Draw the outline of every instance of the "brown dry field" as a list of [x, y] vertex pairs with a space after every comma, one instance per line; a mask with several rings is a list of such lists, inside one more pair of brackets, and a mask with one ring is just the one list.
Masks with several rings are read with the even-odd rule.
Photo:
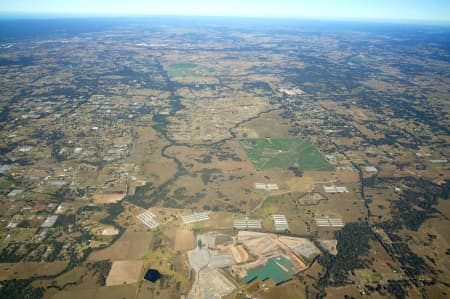
[[[60, 276], [59, 276], [53, 280], [39, 281], [33, 282], [34, 287], [41, 286], [45, 288], [49, 285], [55, 285], [62, 286], [68, 284], [68, 286], [64, 289], [67, 291], [66, 295], [71, 295], [72, 290], [81, 289], [91, 289], [97, 287], [95, 279], [91, 279], [87, 281], [86, 276], [89, 276], [89, 272], [87, 268], [83, 266], [78, 266]], [[63, 294], [55, 289], [52, 288], [47, 290], [45, 293], [44, 299], [52, 298], [56, 295]]]
[[225, 212], [214, 212], [209, 215], [211, 219], [204, 221], [187, 224], [180, 225], [183, 227], [195, 229], [201, 229], [202, 231], [223, 230], [233, 230], [233, 221], [234, 217], [233, 214]]
[[450, 201], [448, 200], [439, 200], [437, 205], [435, 207], [445, 215], [450, 215]]
[[177, 229], [176, 232], [174, 246], [174, 250], [177, 251], [186, 251], [195, 248], [195, 237], [192, 231], [188, 230], [181, 229]]
[[92, 261], [109, 259], [110, 260], [124, 260], [139, 259], [143, 257], [148, 250], [151, 242], [153, 233], [149, 232], [136, 232], [128, 229], [119, 240], [118, 240], [108, 248], [94, 252], [89, 256], [88, 260]]
[[358, 182], [359, 180], [359, 176], [357, 171], [356, 169], [354, 170], [336, 170], [336, 177], [340, 183], [341, 182], [343, 183]]
[[[372, 295], [369, 297], [367, 296], [363, 297], [360, 293], [358, 288], [359, 287], [350, 285], [351, 286], [337, 287], [330, 287], [326, 288], [326, 294], [328, 294], [324, 297], [328, 299], [340, 298], [344, 298], [345, 296], [346, 295], [351, 296], [354, 298], [385, 298], [387, 297], [381, 296], [377, 294], [379, 293], [370, 294]], [[388, 297], [387, 298], [391, 299], [392, 299], [392, 297]]]
[[138, 260], [127, 260], [123, 261], [113, 261], [111, 269], [106, 280], [106, 286], [109, 286], [125, 284], [130, 284], [138, 282], [141, 278], [142, 271], [143, 267], [143, 262]]
[[[133, 148], [130, 152], [130, 156], [126, 159], [129, 163], [133, 163], [135, 166], [133, 173], [137, 178], [138, 180], [147, 181], [151, 180], [156, 185], [163, 183], [174, 175], [176, 171], [176, 164], [171, 160], [161, 156], [161, 148], [165, 145], [161, 140], [165, 140], [151, 127], [151, 123], [144, 123], [134, 127], [134, 132], [137, 136], [133, 142]], [[136, 186], [136, 182], [130, 181], [132, 183], [133, 187]]]
[[[168, 154], [175, 155], [181, 160], [183, 164], [189, 168], [191, 173], [207, 168], [209, 169], [214, 168], [219, 169], [222, 173], [214, 174], [218, 179], [209, 182], [207, 187], [199, 180], [194, 178], [182, 177], [178, 180], [173, 188], [184, 187], [188, 189], [188, 194], [192, 195], [198, 192], [206, 193], [207, 200], [202, 200], [193, 206], [198, 208], [206, 204], [210, 205], [213, 199], [212, 206], [224, 206], [227, 204], [218, 195], [224, 196], [241, 209], [248, 211], [257, 206], [265, 194], [254, 190], [254, 182], [269, 182], [278, 183], [282, 189], [285, 188], [295, 191], [309, 191], [312, 187], [314, 179], [323, 180], [328, 180], [331, 173], [319, 173], [305, 174], [304, 178], [295, 178], [292, 173], [278, 170], [270, 171], [257, 171], [251, 161], [246, 155], [238, 141], [234, 140], [225, 142], [224, 146], [239, 156], [243, 161], [231, 161], [233, 160], [220, 161], [209, 148], [203, 147], [196, 147], [194, 152], [190, 147], [172, 147], [168, 150]], [[260, 118], [245, 123], [235, 130], [239, 136], [245, 131], [254, 130], [257, 136], [259, 129], [263, 135], [270, 131], [275, 136], [288, 136], [289, 124], [282, 119], [278, 111], [274, 111], [267, 114], [263, 114]], [[205, 154], [212, 155], [212, 162], [205, 164], [194, 161], [201, 158]], [[275, 129], [272, 128], [264, 134], [265, 127], [262, 124], [268, 121], [271, 121], [277, 124]], [[228, 179], [232, 176], [237, 177], [243, 177], [243, 179]], [[190, 91], [186, 89], [182, 92], [189, 94]], [[351, 180], [344, 175], [343, 179]]]
[[122, 200], [125, 196], [125, 193], [103, 193], [99, 194], [94, 194], [93, 197], [95, 203], [100, 204], [104, 204], [115, 203]]
[[254, 120], [245, 123], [240, 127], [235, 130], [238, 138], [253, 138], [276, 137], [285, 137], [289, 136], [289, 129], [291, 128], [291, 124], [286, 120], [282, 118], [279, 111], [274, 111], [262, 115], [258, 118]]
[[[254, 182], [265, 181], [263, 173], [257, 173], [250, 161], [246, 161], [245, 155], [237, 142], [227, 142], [226, 146], [239, 155], [243, 161], [231, 161], [233, 160], [220, 161], [212, 154], [213, 158], [211, 163], [206, 164], [195, 161], [195, 159], [201, 159], [202, 155], [207, 154], [211, 154], [209, 149], [196, 147], [195, 150], [187, 147], [171, 147], [168, 152], [169, 154], [176, 155], [185, 166], [192, 165], [190, 169], [190, 173], [194, 173], [203, 169], [219, 169], [222, 173], [215, 173], [211, 175], [209, 183], [205, 186], [202, 181], [200, 172], [197, 177], [183, 176], [177, 180], [172, 188], [174, 190], [179, 187], [183, 187], [187, 188], [187, 194], [193, 195], [198, 192], [202, 192], [206, 194], [205, 198], [199, 202], [193, 205], [193, 207], [201, 207], [205, 204], [212, 206], [217, 205], [224, 206], [228, 203], [223, 200], [228, 198], [230, 202], [242, 205], [241, 209], [250, 209], [258, 204], [261, 196], [258, 192], [254, 192]], [[237, 147], [240, 152], [236, 151], [235, 145]]]
[[68, 290], [64, 290], [56, 293], [51, 297], [48, 298], [55, 299], [77, 299], [81, 298], [86, 299], [92, 299], [96, 298], [95, 293], [96, 293], [96, 289], [72, 289]]
[[[181, 293], [186, 294], [190, 288], [190, 278], [189, 266], [186, 254], [181, 254], [172, 250], [174, 244], [174, 240], [176, 230], [172, 227], [161, 227], [162, 231], [157, 233], [161, 241], [161, 246], [157, 248], [147, 251], [147, 252], [143, 259], [145, 268], [156, 268], [162, 275], [171, 276], [171, 281], [179, 281], [181, 284]], [[147, 284], [146, 281], [142, 281], [139, 293], [148, 294], [147, 286], [143, 290], [141, 286], [148, 285], [152, 285], [155, 290], [161, 291], [159, 283], [151, 284], [153, 283]], [[167, 298], [174, 298], [177, 294], [173, 293]], [[172, 286], [172, 292], [174, 289], [172, 284]], [[138, 297], [142, 298], [140, 294]]]
[[55, 262], [42, 263], [38, 262], [30, 262], [8, 263], [0, 263], [0, 280], [19, 279], [23, 279], [41, 275], [53, 275], [58, 273], [65, 269], [67, 262], [61, 261]]
[[[450, 237], [448, 233], [448, 228], [450, 224], [449, 220], [440, 216], [438, 217], [429, 219], [423, 223], [417, 232], [407, 232], [409, 236], [412, 236], [412, 240], [409, 243], [410, 247], [415, 253], [423, 258], [426, 262], [431, 263], [427, 258], [427, 256], [432, 258], [435, 262], [434, 268], [436, 269], [441, 280], [445, 281], [450, 274], [450, 261], [446, 252], [450, 246]], [[440, 287], [446, 289], [449, 294], [450, 288], [442, 286]], [[432, 241], [429, 236], [434, 236]]]
[[154, 283], [144, 280], [139, 284], [139, 290], [138, 288], [137, 294], [132, 295], [136, 297], [131, 297], [129, 298], [142, 299], [151, 299], [156, 298], [160, 299], [171, 298], [180, 298], [180, 294], [177, 291], [175, 287], [170, 286], [166, 288], [161, 288], [159, 283]]
[[[173, 133], [173, 138], [181, 142], [197, 143], [212, 142], [222, 140], [230, 137], [229, 129], [233, 127], [240, 122], [246, 120], [250, 117], [255, 116], [260, 112], [267, 110], [268, 106], [266, 98], [257, 96], [248, 96], [248, 93], [240, 91], [225, 91], [219, 92], [213, 91], [209, 96], [195, 99], [195, 101], [191, 98], [182, 100], [183, 105], [187, 107], [185, 110], [177, 112], [177, 115], [169, 117], [170, 123], [169, 127]], [[246, 105], [236, 105], [235, 98], [239, 98]]]
[[359, 131], [364, 135], [365, 135], [369, 138], [374, 139], [379, 139], [384, 138], [384, 134], [378, 133], [376, 133], [370, 129], [363, 125], [355, 122], [353, 122], [352, 125]]
[[335, 194], [321, 193], [327, 196], [328, 200], [321, 200], [318, 205], [302, 206], [287, 194], [272, 197], [267, 199], [262, 207], [255, 212], [252, 218], [262, 219], [264, 229], [271, 231], [273, 228], [273, 222], [269, 216], [272, 214], [283, 214], [287, 217], [289, 228], [292, 233], [300, 234], [319, 233], [320, 237], [325, 238], [332, 236], [332, 232], [337, 228], [320, 227], [315, 226], [314, 218], [318, 217], [327, 216], [341, 218], [345, 224], [350, 222], [354, 222], [365, 215], [365, 208], [362, 202], [352, 191], [353, 185], [347, 184], [349, 191], [348, 193]]
[[399, 196], [397, 193], [395, 193], [393, 188], [387, 189], [375, 188], [377, 189], [371, 188], [365, 188], [365, 194], [366, 198], [370, 198], [371, 202], [369, 203], [370, 209], [372, 213], [372, 217], [375, 222], [380, 222], [393, 219], [390, 211], [391, 201], [398, 200]]
[[308, 233], [306, 229], [305, 219], [300, 207], [296, 204], [294, 199], [290, 199], [288, 195], [282, 195], [266, 199], [265, 203], [254, 213], [252, 213], [251, 218], [261, 219], [263, 222], [262, 224], [264, 229], [269, 231], [273, 231], [273, 222], [269, 215], [273, 214], [284, 214], [287, 219], [290, 231], [297, 234], [304, 234]]
[[100, 299], [123, 298], [133, 298], [136, 292], [137, 284], [127, 284], [125, 285], [111, 286], [107, 287], [103, 287], [84, 289], [73, 289], [66, 291], [66, 290], [56, 293], [51, 299], [77, 299], [81, 298], [86, 299]]
[[[389, 265], [398, 265], [387, 253], [381, 245], [377, 242], [371, 241], [370, 246], [371, 248], [368, 255], [367, 255], [366, 259], [374, 259], [373, 264], [369, 268], [373, 269], [380, 274], [380, 283], [385, 284], [390, 280], [399, 280], [406, 276], [400, 268], [396, 268], [396, 274]], [[355, 277], [355, 280], [359, 280], [361, 284], [371, 283], [367, 279], [374, 275], [371, 269], [364, 269], [361, 274], [360, 270], [356, 270], [357, 277]], [[364, 274], [369, 274], [365, 276]], [[358, 273], [362, 275], [358, 275]]]
[[[253, 283], [249, 285], [250, 295], [251, 293], [252, 297], [269, 299], [277, 299], [281, 298], [286, 299], [302, 299], [306, 298], [305, 293], [305, 288], [304, 284], [297, 279], [294, 279], [275, 287], [273, 282], [271, 280], [267, 280], [263, 282], [260, 282], [257, 280]], [[257, 284], [261, 285], [260, 288], [256, 288], [255, 285], [259, 285]], [[263, 288], [262, 285], [263, 283], [268, 289]], [[256, 291], [251, 291], [253, 289]]]
[[449, 290], [450, 288], [445, 286], [442, 284], [439, 283], [431, 286], [425, 286], [424, 288], [429, 298], [438, 299], [444, 299], [448, 298]]

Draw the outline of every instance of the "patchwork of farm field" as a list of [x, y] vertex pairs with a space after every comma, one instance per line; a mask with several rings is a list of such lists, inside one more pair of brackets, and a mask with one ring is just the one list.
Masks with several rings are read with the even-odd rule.
[[256, 168], [261, 170], [268, 169], [281, 168], [298, 167], [302, 170], [307, 171], [332, 171], [333, 167], [329, 164], [317, 149], [310, 143], [306, 140], [299, 138], [260, 138], [256, 139], [242, 139], [240, 142], [244, 148], [247, 155], [253, 162]]
[[445, 40], [450, 31], [422, 28], [415, 39], [413, 28], [391, 35], [388, 30], [365, 32], [361, 28], [320, 30], [311, 24], [278, 24], [272, 19], [269, 27], [243, 22], [207, 19], [140, 22], [127, 20], [120, 26], [93, 30], [80, 34], [63, 29], [48, 36], [5, 38], [0, 44], [1, 96], [0, 179], [0, 298], [263, 298], [447, 298], [450, 293], [450, 233], [450, 188], [448, 107], [450, 78], [443, 75], [450, 66]]

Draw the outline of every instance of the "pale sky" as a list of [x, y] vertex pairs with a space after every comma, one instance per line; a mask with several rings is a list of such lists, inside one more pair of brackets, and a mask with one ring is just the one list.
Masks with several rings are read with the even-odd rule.
[[34, 15], [65, 15], [86, 16], [99, 15], [103, 16], [164, 15], [220, 16], [280, 17], [298, 18], [329, 19], [387, 20], [400, 20], [446, 22], [450, 22], [450, 0], [316, 0], [226, 0], [222, 1], [206, 0], [106, 0], [0, 0], [0, 15], [15, 15], [19, 14]]

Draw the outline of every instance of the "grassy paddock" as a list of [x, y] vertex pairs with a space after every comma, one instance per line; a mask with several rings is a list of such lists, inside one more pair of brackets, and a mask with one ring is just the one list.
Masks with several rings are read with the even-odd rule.
[[171, 64], [169, 67], [168, 73], [170, 77], [201, 77], [207, 74], [214, 72], [215, 70], [214, 68], [204, 67], [205, 66], [200, 66], [194, 63], [190, 63], [186, 62], [187, 63], [179, 63]]
[[244, 139], [240, 141], [247, 155], [253, 162], [256, 168], [262, 170], [266, 169], [287, 168], [296, 166], [305, 171], [332, 171], [333, 167], [328, 163], [317, 149], [310, 143], [306, 140], [298, 138], [260, 138], [256, 139]]

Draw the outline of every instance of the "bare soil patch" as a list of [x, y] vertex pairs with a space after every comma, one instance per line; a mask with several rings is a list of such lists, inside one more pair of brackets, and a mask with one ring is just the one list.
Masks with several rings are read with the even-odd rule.
[[102, 235], [106, 236], [110, 236], [117, 235], [119, 233], [118, 229], [117, 229], [113, 227], [107, 227], [102, 230]]
[[114, 260], [119, 260], [138, 259], [142, 258], [147, 250], [149, 249], [153, 234], [150, 232], [136, 232], [129, 230], [127, 230], [122, 237], [109, 247], [105, 249], [95, 252], [89, 256], [89, 260], [103, 260], [107, 259]]
[[112, 265], [111, 269], [106, 280], [106, 286], [120, 285], [125, 284], [130, 284], [135, 283], [139, 281], [142, 273], [143, 263], [142, 261], [130, 260], [124, 261], [114, 261]]
[[122, 192], [118, 193], [120, 192], [116, 193], [108, 193], [94, 194], [93, 196], [94, 202], [98, 204], [102, 204], [115, 203], [122, 200], [125, 196], [125, 193]]
[[184, 251], [193, 249], [195, 246], [195, 237], [192, 231], [188, 230], [178, 229], [176, 232], [174, 248], [175, 251]]
[[249, 256], [247, 252], [244, 248], [243, 246], [239, 245], [237, 246], [235, 246], [231, 247], [231, 251], [234, 259], [236, 262], [237, 263], [241, 263], [246, 262], [249, 260]]

